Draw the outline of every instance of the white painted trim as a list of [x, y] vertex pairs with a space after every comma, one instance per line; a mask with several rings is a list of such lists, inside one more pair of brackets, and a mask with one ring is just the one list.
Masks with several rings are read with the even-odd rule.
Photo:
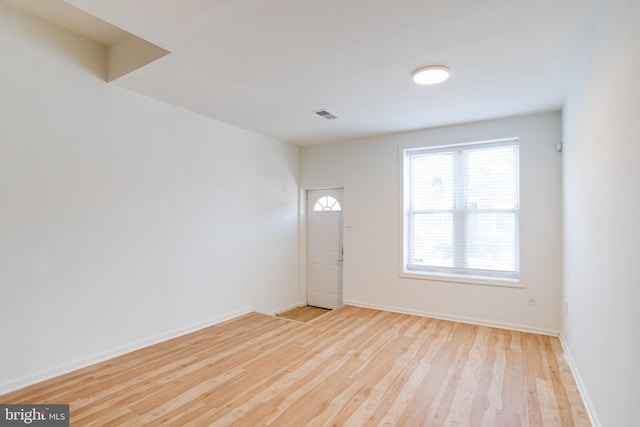
[[210, 319], [206, 321], [200, 322], [149, 338], [144, 339], [97, 354], [33, 374], [0, 384], [0, 395], [8, 393], [34, 384], [43, 381], [119, 356], [190, 333], [236, 318], [254, 311], [252, 307], [246, 307]]
[[460, 274], [451, 274], [445, 273], [414, 270], [410, 270], [404, 269], [399, 275], [399, 277], [413, 279], [456, 283], [489, 286], [496, 286], [523, 289], [527, 288], [522, 284], [521, 284], [519, 279], [510, 279], [497, 277], [483, 276], [476, 276]]
[[490, 327], [504, 329], [521, 332], [525, 332], [551, 336], [559, 336], [560, 332], [556, 330], [543, 328], [539, 328], [523, 325], [490, 321], [485, 319], [481, 319], [430, 312], [419, 310], [414, 310], [388, 306], [364, 303], [356, 301], [345, 301], [344, 303], [350, 305], [361, 307], [412, 315], [437, 319]]
[[301, 304], [306, 306], [307, 298], [307, 221], [307, 189], [301, 189], [299, 193], [299, 204], [298, 208], [299, 212], [298, 221], [298, 228], [299, 232], [298, 239], [298, 281], [298, 299]]
[[587, 413], [593, 427], [601, 427], [601, 424], [598, 418], [594, 407], [590, 399], [585, 385], [580, 375], [569, 348], [563, 333], [561, 331], [559, 337], [565, 356], [566, 361], [570, 368], [573, 376], [578, 388], [578, 390], [582, 399]]

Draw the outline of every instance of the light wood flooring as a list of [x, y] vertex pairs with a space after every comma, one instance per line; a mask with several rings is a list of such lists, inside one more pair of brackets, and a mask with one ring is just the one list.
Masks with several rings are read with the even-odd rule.
[[310, 306], [301, 306], [276, 315], [280, 317], [301, 322], [307, 322], [315, 319], [327, 313], [332, 310], [328, 309]]
[[589, 426], [589, 422], [557, 338], [354, 307], [344, 306], [306, 324], [254, 313], [116, 358], [0, 397], [1, 403], [70, 403], [71, 426], [140, 426], [163, 425], [188, 426], [360, 426]]

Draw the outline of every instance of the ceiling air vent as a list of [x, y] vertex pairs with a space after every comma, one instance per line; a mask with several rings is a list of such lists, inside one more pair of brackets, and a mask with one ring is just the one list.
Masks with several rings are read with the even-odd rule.
[[312, 113], [329, 120], [338, 118], [339, 117], [323, 109], [321, 110], [313, 111]]

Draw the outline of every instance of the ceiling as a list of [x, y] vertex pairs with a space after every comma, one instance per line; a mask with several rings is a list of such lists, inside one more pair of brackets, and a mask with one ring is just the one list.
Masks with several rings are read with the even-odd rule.
[[[320, 0], [66, 0], [13, 0], [7, 0], [107, 46], [118, 42], [127, 33], [93, 34], [91, 28], [109, 23], [162, 48], [171, 53], [111, 82], [117, 85], [283, 141], [301, 145], [343, 140], [379, 134], [561, 109], [605, 0]], [[452, 78], [438, 86], [418, 86], [410, 80], [413, 69], [432, 64], [449, 66]], [[328, 121], [311, 112], [324, 108], [340, 118]], [[100, 20], [79, 11], [56, 13], [44, 9], [77, 7]], [[84, 20], [100, 22], [78, 30], [78, 23]]]

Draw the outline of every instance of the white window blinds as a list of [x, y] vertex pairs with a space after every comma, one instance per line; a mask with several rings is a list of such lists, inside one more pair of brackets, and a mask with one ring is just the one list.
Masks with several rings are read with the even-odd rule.
[[519, 223], [518, 140], [503, 141], [434, 148], [405, 150], [405, 211], [406, 219], [405, 270], [427, 271], [478, 276], [500, 277], [517, 279], [519, 275]]

